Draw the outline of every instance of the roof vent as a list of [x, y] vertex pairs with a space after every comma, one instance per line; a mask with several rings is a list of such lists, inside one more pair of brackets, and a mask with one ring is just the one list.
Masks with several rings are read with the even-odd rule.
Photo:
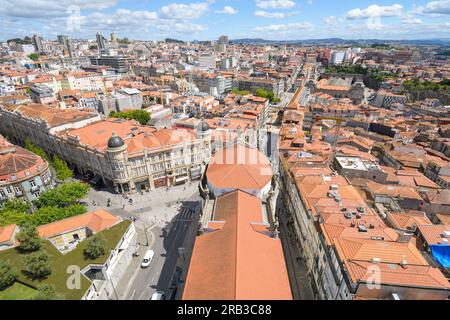
[[365, 212], [365, 208], [363, 207], [358, 207], [357, 210], [359, 213], [364, 214]]
[[442, 238], [441, 241], [442, 244], [448, 244], [448, 239], [446, 238]]
[[444, 231], [443, 233], [443, 237], [446, 238], [450, 238], [450, 231]]
[[366, 228], [364, 225], [359, 225], [358, 227], [358, 231], [361, 232], [368, 232], [367, 226]]
[[335, 184], [331, 184], [333, 185], [330, 185], [330, 190], [332, 190], [337, 191], [339, 188], [339, 186]]
[[344, 216], [346, 219], [351, 219], [352, 217], [352, 216], [351, 212], [346, 212], [345, 211]]
[[381, 261], [381, 259], [377, 257], [375, 257], [371, 259], [371, 262], [375, 264], [378, 263], [382, 262]]
[[402, 260], [400, 263], [400, 264], [403, 268], [407, 268], [408, 264], [409, 263], [405, 260]]

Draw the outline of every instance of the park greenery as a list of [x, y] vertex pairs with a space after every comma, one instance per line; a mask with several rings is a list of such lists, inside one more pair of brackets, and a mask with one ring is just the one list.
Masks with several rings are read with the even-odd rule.
[[[278, 103], [281, 101], [280, 99], [275, 97], [274, 93], [272, 92], [267, 91], [261, 88], [258, 88], [256, 91], [255, 96], [264, 98], [268, 99], [271, 103]], [[233, 94], [244, 96], [252, 93], [250, 91], [242, 90], [242, 91], [236, 88], [233, 88], [232, 91]]]
[[144, 110], [127, 110], [129, 111], [118, 112], [114, 112], [114, 111], [110, 113], [110, 117], [114, 118], [118, 118], [130, 120], [135, 120], [141, 124], [142, 125], [146, 125], [150, 120], [150, 116], [148, 112]]
[[73, 171], [69, 167], [65, 161], [55, 155], [51, 157], [41, 148], [35, 145], [27, 138], [25, 141], [25, 149], [39, 156], [47, 161], [56, 173], [56, 177], [61, 181], [65, 181], [68, 179], [73, 177], [74, 175]]
[[65, 297], [61, 294], [56, 292], [55, 286], [52, 284], [43, 284], [45, 285], [38, 286], [37, 291], [34, 297], [33, 296], [33, 300], [63, 300], [64, 298]]
[[2, 290], [12, 285], [15, 281], [17, 277], [17, 272], [9, 260], [0, 260], [0, 290]]
[[83, 253], [86, 258], [92, 260], [94, 260], [104, 255], [106, 246], [106, 241], [105, 237], [101, 234], [97, 234], [93, 236], [88, 238], [86, 248], [85, 248]]
[[80, 182], [68, 182], [56, 188], [45, 192], [39, 197], [35, 203], [37, 209], [30, 215], [31, 207], [27, 204], [16, 199], [8, 201], [0, 211], [0, 226], [12, 224], [16, 224], [20, 226], [24, 226], [30, 224], [36, 226], [46, 224], [66, 218], [82, 214], [88, 211], [86, 206], [78, 201], [86, 196], [90, 189], [90, 185]]
[[73, 177], [74, 175], [73, 171], [69, 168], [66, 162], [60, 158], [58, 156], [54, 155], [52, 161], [52, 165], [55, 170], [58, 179], [62, 181], [66, 181], [68, 179]]
[[233, 94], [238, 95], [239, 95], [243, 96], [248, 95], [252, 93], [250, 91], [242, 90], [242, 91], [236, 88], [233, 88], [232, 91]]
[[25, 271], [26, 271], [29, 277], [33, 279], [43, 279], [47, 277], [51, 274], [52, 270], [50, 262], [50, 258], [46, 251], [40, 250], [35, 252], [28, 254], [23, 257], [23, 261], [26, 267]]
[[[81, 277], [80, 289], [75, 289], [69, 288], [66, 283], [68, 267], [76, 265], [83, 269], [91, 264], [103, 265], [107, 260], [109, 252], [116, 247], [131, 223], [131, 220], [126, 220], [110, 228], [99, 233], [104, 237], [106, 243], [104, 249], [105, 254], [94, 260], [86, 259], [84, 252], [88, 244], [88, 239], [79, 243], [76, 248], [67, 253], [63, 254], [48, 240], [42, 240], [42, 246], [40, 250], [33, 253], [25, 253], [15, 248], [0, 251], [0, 261], [9, 261], [13, 269], [17, 271], [17, 277], [15, 282], [4, 289], [0, 288], [0, 299], [19, 299], [50, 300], [57, 299], [80, 300], [92, 283], [85, 277]], [[37, 279], [35, 275], [43, 276]], [[4, 269], [0, 265], [0, 272]], [[27, 258], [32, 255], [32, 258]]]
[[356, 74], [367, 75], [368, 73], [368, 69], [363, 67], [359, 65], [344, 65], [340, 66], [329, 66], [325, 69], [325, 73], [328, 74], [336, 74], [340, 73], [347, 74]]
[[38, 61], [40, 56], [39, 55], [38, 53], [32, 53], [28, 55], [28, 58], [36, 62], [37, 61]]
[[281, 100], [278, 98], [276, 98], [273, 92], [270, 92], [260, 88], [259, 87], [256, 91], [256, 96], [268, 99], [271, 103], [279, 103]]
[[19, 242], [18, 250], [22, 252], [26, 252], [28, 253], [38, 251], [42, 245], [42, 241], [39, 235], [35, 226], [29, 223], [27, 223], [21, 227], [20, 231], [17, 235], [16, 238]]
[[449, 90], [450, 88], [450, 79], [445, 79], [439, 82], [423, 81], [417, 78], [415, 78], [411, 80], [407, 80], [403, 82], [403, 86], [405, 90], [409, 92], [413, 91], [428, 90], [438, 91], [439, 90]]
[[397, 76], [395, 73], [378, 70], [370, 70], [359, 65], [345, 65], [343, 66], [328, 66], [325, 70], [325, 74], [357, 74], [369, 77], [380, 82], [386, 81], [386, 80], [395, 78]]

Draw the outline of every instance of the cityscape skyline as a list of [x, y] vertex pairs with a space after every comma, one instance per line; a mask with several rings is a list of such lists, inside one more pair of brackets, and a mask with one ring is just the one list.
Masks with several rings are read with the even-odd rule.
[[363, 39], [398, 40], [449, 39], [450, 35], [448, 16], [450, 12], [450, 0], [429, 1], [425, 0], [412, 3], [405, 1], [366, 1], [338, 3], [322, 0], [272, 0], [238, 1], [234, 0], [180, 1], [132, 1], [96, 0], [88, 2], [82, 0], [53, 2], [44, 0], [31, 3], [19, 0], [9, 1], [0, 0], [1, 8], [0, 13], [2, 30], [1, 35], [2, 40], [38, 34], [47, 38], [53, 38], [62, 33], [74, 38], [95, 39], [95, 34], [115, 32], [121, 36], [134, 40], [160, 40], [170, 37], [186, 41], [195, 40], [212, 40], [223, 34], [229, 35], [230, 39], [253, 38], [263, 38], [269, 40], [297, 40], [339, 38], [350, 40]]

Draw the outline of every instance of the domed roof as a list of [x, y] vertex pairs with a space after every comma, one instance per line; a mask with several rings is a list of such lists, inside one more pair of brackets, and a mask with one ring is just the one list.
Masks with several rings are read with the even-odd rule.
[[256, 149], [237, 143], [217, 152], [211, 160], [206, 173], [208, 182], [213, 188], [232, 190], [238, 189], [245, 190], [263, 190], [271, 181], [273, 173], [271, 165], [266, 156]]
[[122, 138], [116, 135], [114, 131], [112, 134], [112, 136], [108, 141], [108, 148], [119, 148], [123, 146], [125, 144]]
[[197, 127], [197, 131], [200, 132], [205, 132], [210, 130], [210, 128], [208, 124], [204, 121], [204, 120], [203, 118]]

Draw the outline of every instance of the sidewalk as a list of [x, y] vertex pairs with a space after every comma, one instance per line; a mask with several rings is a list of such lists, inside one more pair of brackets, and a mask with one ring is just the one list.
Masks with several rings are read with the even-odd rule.
[[118, 295], [120, 300], [128, 300], [130, 294], [129, 289], [133, 282], [140, 269], [140, 265], [142, 260], [142, 257], [154, 241], [153, 235], [150, 231], [152, 227], [149, 227], [147, 232], [150, 233], [151, 239], [149, 236], [149, 247], [146, 246], [147, 240], [145, 233], [146, 231], [137, 227], [136, 226], [137, 238], [137, 242], [141, 244], [138, 249], [139, 255], [138, 257], [134, 257], [127, 269], [129, 270], [121, 279], [116, 286], [116, 291]]
[[281, 239], [287, 265], [288, 273], [292, 288], [292, 292], [294, 300], [314, 300], [314, 297], [307, 273], [307, 269], [304, 260], [296, 260], [301, 256], [299, 248], [295, 245], [291, 244], [289, 235], [291, 231], [290, 230], [286, 223], [286, 217], [282, 214], [277, 214], [280, 222], [280, 239]]

